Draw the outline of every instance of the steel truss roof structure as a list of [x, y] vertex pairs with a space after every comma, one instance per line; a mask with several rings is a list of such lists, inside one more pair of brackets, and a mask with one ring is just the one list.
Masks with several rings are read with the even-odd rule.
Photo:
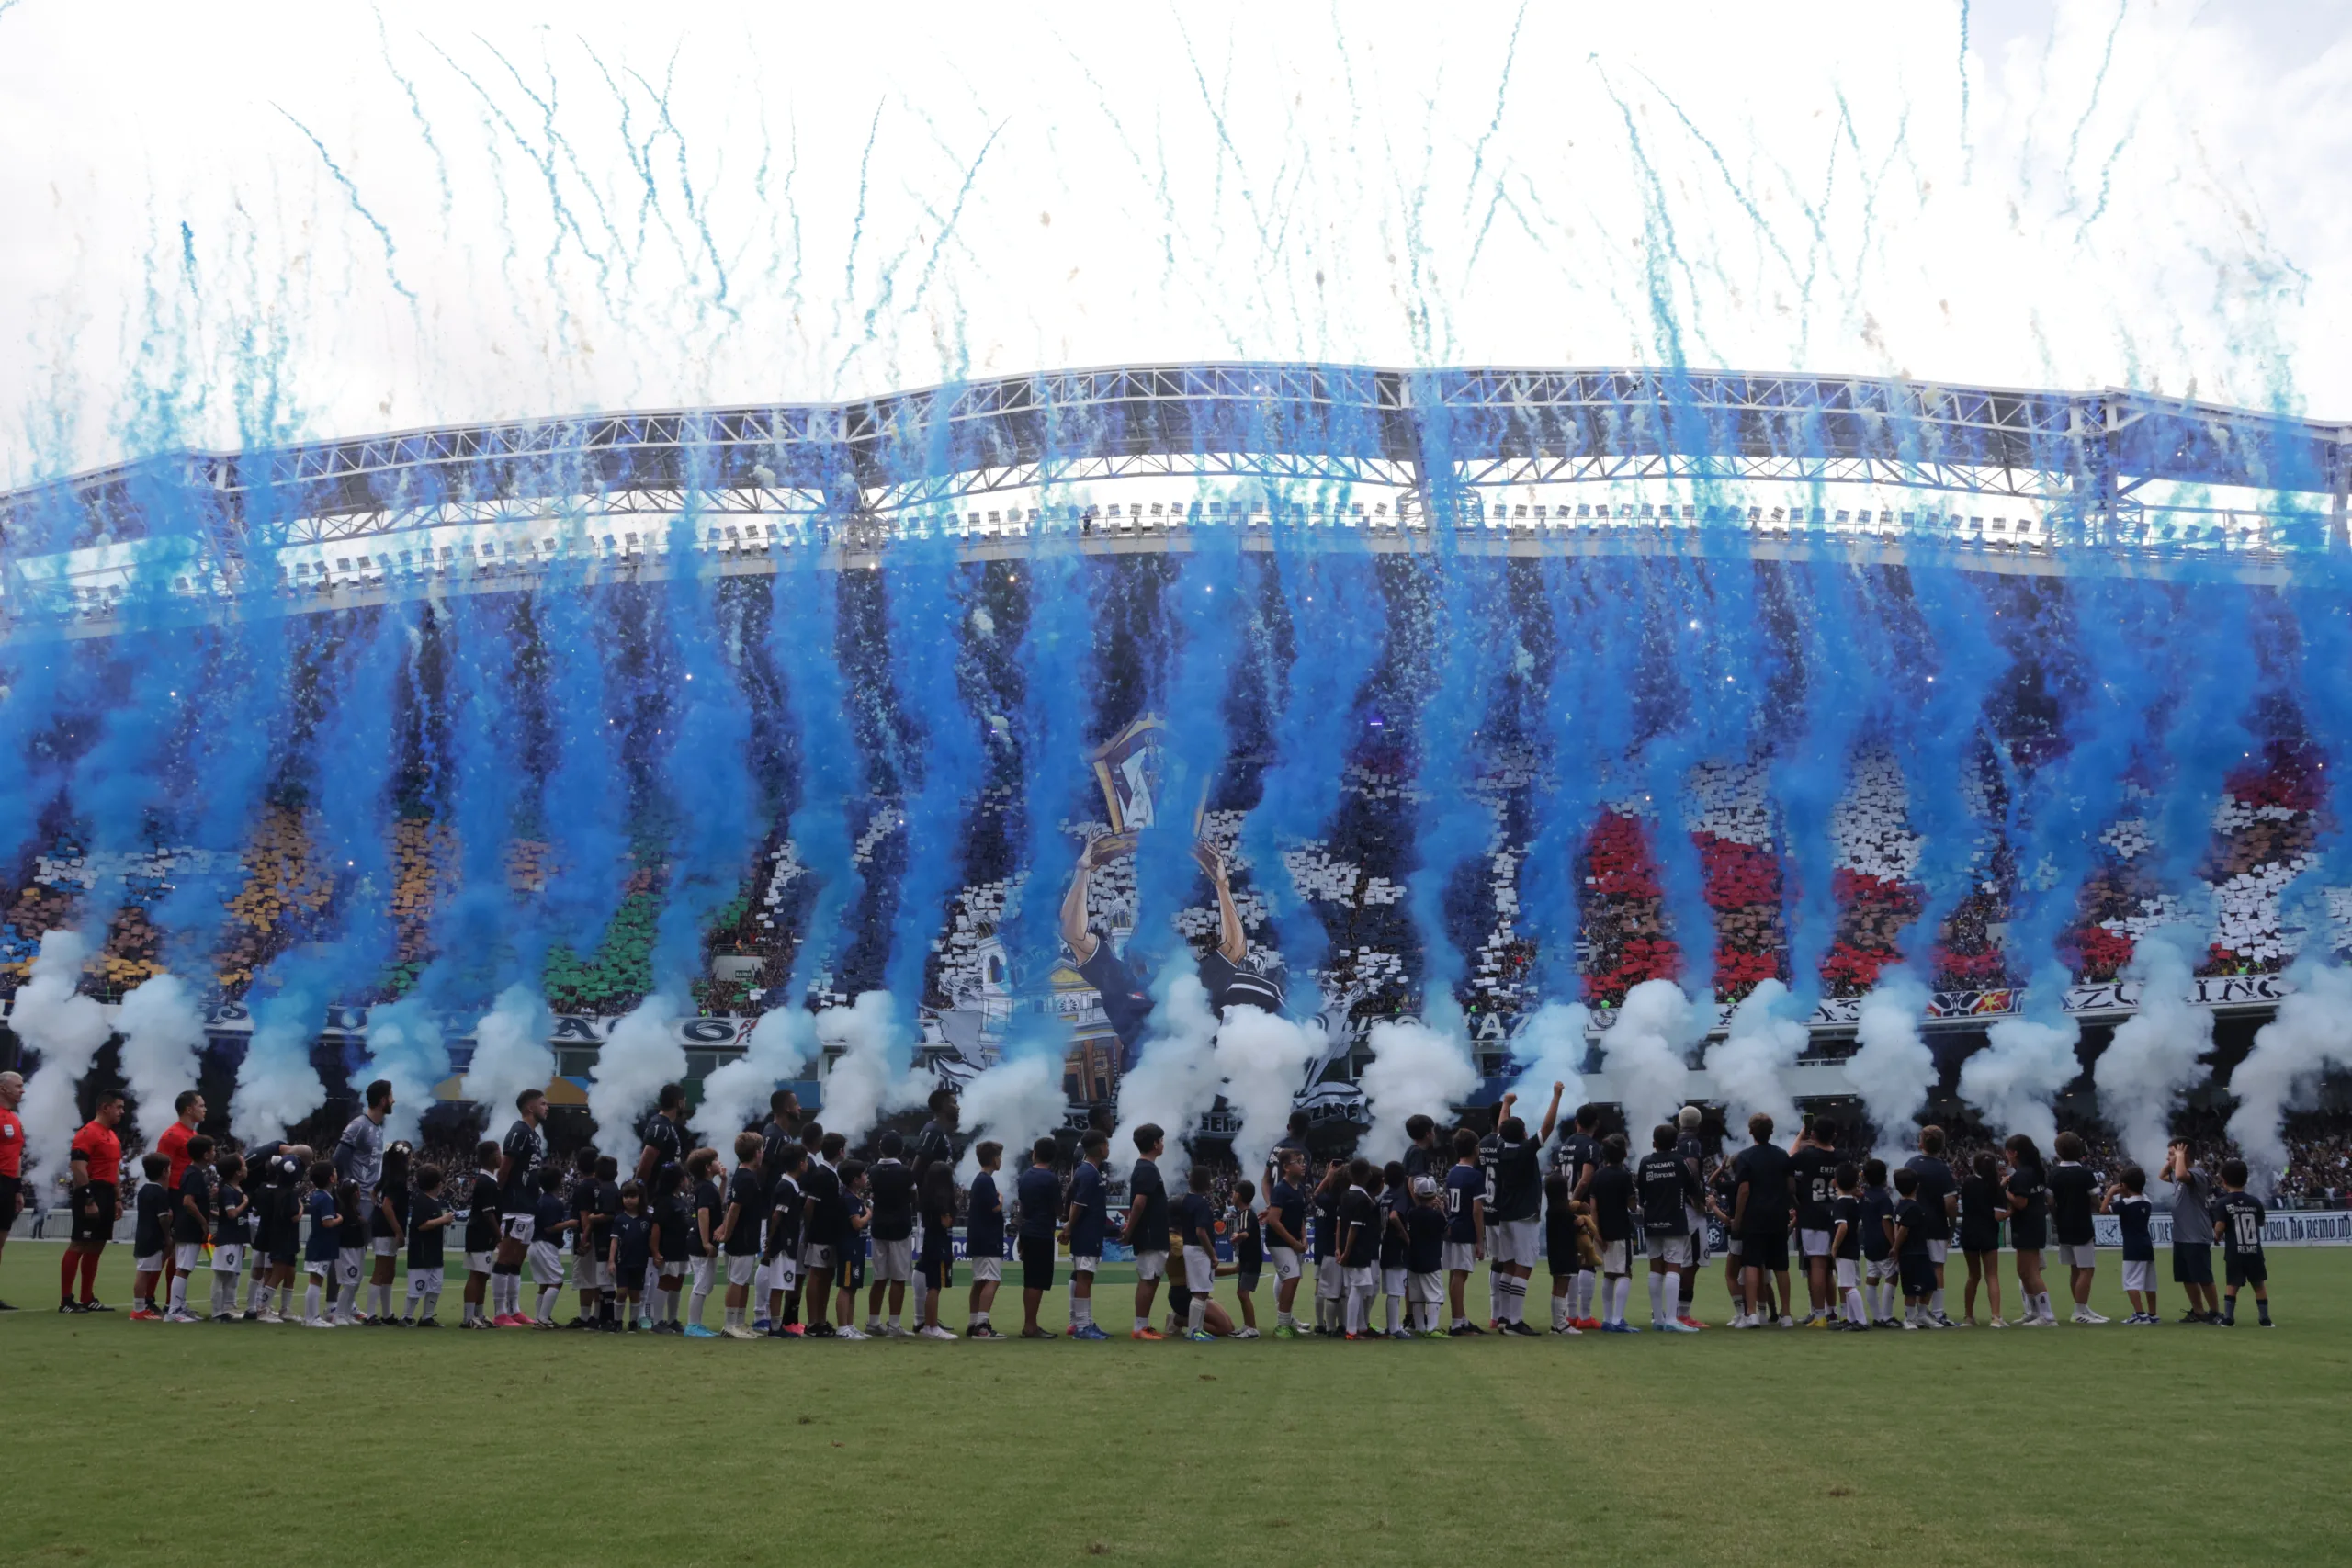
[[[2276, 542], [2307, 548], [2343, 539], [2352, 473], [2352, 426], [2132, 393], [2011, 390], [1863, 378], [1649, 369], [1392, 369], [1235, 362], [1042, 372], [837, 403], [608, 414], [459, 426], [243, 452], [165, 455], [0, 496], [0, 552], [11, 560], [168, 533], [201, 542], [214, 583], [252, 587], [252, 567], [286, 547], [355, 543], [424, 528], [510, 525], [597, 527], [604, 519], [693, 517], [716, 525], [741, 516], [878, 548], [912, 518], [936, 519], [969, 499], [1139, 477], [1259, 483], [1278, 496], [1325, 486], [1401, 491], [1396, 521], [1424, 527], [1483, 528], [1487, 498], [1510, 486], [1663, 480], [1684, 487], [1868, 485], [2031, 504], [2057, 542], [2132, 546], [2147, 486], [2162, 482], [2261, 493], [2258, 510], [2290, 520]], [[1738, 518], [1737, 509], [1683, 507], [1681, 521]]]

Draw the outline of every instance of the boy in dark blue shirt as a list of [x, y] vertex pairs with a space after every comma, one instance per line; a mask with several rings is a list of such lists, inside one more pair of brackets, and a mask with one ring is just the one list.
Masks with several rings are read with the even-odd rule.
[[1235, 1224], [1234, 1245], [1236, 1287], [1243, 1324], [1230, 1337], [1238, 1339], [1257, 1339], [1260, 1336], [1255, 1323], [1254, 1294], [1262, 1276], [1264, 1255], [1262, 1219], [1253, 1205], [1256, 1194], [1254, 1183], [1245, 1179], [1235, 1181], [1231, 1190]]
[[1164, 1133], [1156, 1123], [1146, 1123], [1134, 1130], [1133, 1138], [1139, 1156], [1129, 1178], [1129, 1205], [1122, 1239], [1132, 1249], [1136, 1272], [1135, 1314], [1132, 1339], [1157, 1340], [1162, 1337], [1151, 1325], [1151, 1313], [1160, 1280], [1166, 1273], [1170, 1247], [1169, 1201], [1156, 1161], [1163, 1151]]
[[1036, 1138], [1030, 1152], [1030, 1165], [1020, 1174], [1015, 1186], [1015, 1199], [1019, 1213], [1018, 1253], [1023, 1270], [1023, 1325], [1020, 1337], [1025, 1339], [1050, 1339], [1056, 1336], [1039, 1325], [1037, 1316], [1044, 1296], [1053, 1289], [1056, 1255], [1056, 1232], [1063, 1203], [1060, 1180], [1053, 1167], [1058, 1147], [1049, 1135]]
[[614, 1311], [602, 1326], [608, 1332], [635, 1332], [639, 1327], [639, 1311], [643, 1280], [656, 1257], [651, 1217], [645, 1213], [643, 1187], [632, 1180], [618, 1187], [621, 1212], [611, 1218], [606, 1260], [616, 1301]]
[[983, 1140], [972, 1151], [978, 1167], [967, 1192], [966, 1255], [971, 1273], [966, 1337], [994, 1341], [1007, 1337], [992, 1328], [990, 1318], [993, 1299], [1001, 1282], [1005, 1247], [1005, 1208], [997, 1182], [1003, 1145], [995, 1140]]
[[1406, 1233], [1401, 1215], [1410, 1206], [1406, 1167], [1401, 1160], [1387, 1162], [1381, 1173], [1382, 1187], [1375, 1202], [1381, 1217], [1380, 1268], [1380, 1289], [1385, 1309], [1385, 1333], [1394, 1341], [1412, 1338], [1403, 1324], [1408, 1281], [1405, 1253]]
[[1277, 1165], [1270, 1165], [1270, 1179], [1264, 1220], [1269, 1258], [1276, 1277], [1277, 1338], [1295, 1338], [1298, 1331], [1294, 1309], [1307, 1248], [1306, 1175], [1306, 1158], [1304, 1148], [1277, 1151]]
[[2213, 1208], [2216, 1236], [2224, 1247], [2226, 1292], [2220, 1325], [2234, 1327], [2235, 1303], [2242, 1287], [2249, 1285], [2254, 1289], [2261, 1327], [2274, 1326], [2268, 1307], [2264, 1235], [2267, 1211], [2260, 1200], [2245, 1190], [2248, 1171], [2242, 1158], [2225, 1160], [2222, 1171], [2223, 1196]]
[[322, 1292], [338, 1270], [339, 1234], [345, 1223], [333, 1191], [337, 1171], [330, 1161], [315, 1161], [308, 1170], [312, 1190], [303, 1207], [311, 1226], [303, 1249], [307, 1280], [303, 1326], [320, 1328], [336, 1326], [322, 1313]]
[[1412, 1179], [1412, 1201], [1403, 1216], [1407, 1237], [1406, 1264], [1412, 1313], [1411, 1329], [1423, 1338], [1448, 1337], [1440, 1317], [1443, 1298], [1443, 1249], [1450, 1226], [1440, 1202], [1440, 1186], [1435, 1177], [1424, 1175]]
[[1918, 1198], [1922, 1184], [1920, 1173], [1908, 1165], [1893, 1175], [1897, 1200], [1894, 1218], [1894, 1246], [1906, 1312], [1902, 1325], [1906, 1330], [1939, 1327], [1928, 1308], [1936, 1289], [1934, 1266], [1928, 1246], [1932, 1225], [1930, 1213]]
[[1186, 1335], [1194, 1343], [1209, 1343], [1213, 1337], [1204, 1327], [1206, 1311], [1213, 1293], [1216, 1267], [1214, 1238], [1216, 1223], [1214, 1210], [1208, 1197], [1210, 1173], [1205, 1166], [1195, 1164], [1188, 1171], [1186, 1194], [1176, 1204], [1176, 1236], [1182, 1243], [1185, 1285], [1190, 1297], [1186, 1306]]
[[1447, 1171], [1443, 1184], [1448, 1231], [1443, 1249], [1443, 1267], [1447, 1273], [1451, 1313], [1450, 1333], [1484, 1333], [1467, 1316], [1465, 1300], [1467, 1282], [1477, 1260], [1484, 1257], [1487, 1179], [1479, 1162], [1478, 1134], [1467, 1128], [1458, 1128], [1453, 1137], [1455, 1162]]
[[181, 1176], [173, 1213], [173, 1229], [175, 1270], [169, 1280], [168, 1308], [163, 1320], [169, 1323], [193, 1323], [202, 1321], [187, 1308], [186, 1298], [191, 1275], [206, 1262], [204, 1255], [209, 1244], [216, 1204], [216, 1183], [211, 1165], [212, 1139], [200, 1134], [189, 1138], [185, 1145], [188, 1162]]
[[760, 1263], [763, 1221], [768, 1211], [768, 1190], [759, 1170], [763, 1141], [759, 1134], [748, 1132], [738, 1134], [733, 1146], [739, 1166], [728, 1180], [726, 1210], [717, 1236], [727, 1271], [723, 1337], [749, 1339], [758, 1337], [746, 1325], [746, 1305]]
[[215, 1164], [220, 1182], [213, 1223], [213, 1283], [210, 1315], [213, 1322], [235, 1322], [238, 1279], [243, 1269], [249, 1227], [248, 1214], [252, 1206], [239, 1184], [245, 1171], [243, 1158], [232, 1154], [223, 1156]]
[[1346, 1163], [1334, 1159], [1310, 1199], [1311, 1254], [1316, 1269], [1317, 1335], [1337, 1337], [1344, 1333], [1345, 1267], [1337, 1251], [1341, 1224], [1340, 1209], [1348, 1187]]
[[1894, 1304], [1899, 1286], [1899, 1269], [1893, 1251], [1894, 1198], [1888, 1185], [1888, 1170], [1884, 1161], [1874, 1157], [1865, 1162], [1862, 1171], [1860, 1239], [1864, 1265], [1866, 1321], [1875, 1328], [1895, 1327]]
[[1081, 1140], [1081, 1159], [1075, 1171], [1068, 1197], [1068, 1216], [1062, 1235], [1071, 1258], [1070, 1318], [1069, 1337], [1084, 1340], [1105, 1340], [1110, 1337], [1092, 1321], [1091, 1287], [1108, 1230], [1108, 1198], [1102, 1170], [1109, 1147], [1107, 1135], [1092, 1130]]
[[2153, 1205], [2145, 1194], [2145, 1174], [2138, 1165], [2126, 1165], [2103, 1196], [2102, 1207], [2117, 1219], [2120, 1234], [2123, 1283], [2132, 1310], [2124, 1321], [2129, 1325], [2160, 1325], [2154, 1281], [2154, 1253], [2152, 1229]]
[[550, 1163], [540, 1168], [533, 1178], [539, 1190], [534, 1205], [534, 1229], [526, 1251], [537, 1297], [532, 1325], [543, 1328], [555, 1328], [554, 1308], [565, 1280], [566, 1239], [578, 1224], [570, 1201], [562, 1193], [563, 1172], [559, 1165]]
[[447, 1232], [456, 1217], [442, 1197], [445, 1174], [437, 1165], [426, 1164], [417, 1168], [407, 1216], [408, 1264], [406, 1311], [401, 1322], [408, 1327], [437, 1328], [435, 1310], [443, 1287]]
[[1831, 1326], [1849, 1331], [1866, 1331], [1871, 1326], [1860, 1287], [1860, 1265], [1863, 1243], [1864, 1211], [1860, 1192], [1860, 1174], [1849, 1161], [1837, 1166], [1833, 1175], [1836, 1195], [1830, 1206], [1832, 1228], [1831, 1255], [1841, 1316]]
[[141, 1160], [144, 1179], [134, 1197], [134, 1281], [131, 1321], [153, 1321], [163, 1315], [154, 1309], [155, 1284], [165, 1271], [173, 1194], [166, 1184], [170, 1168], [169, 1156], [151, 1152]]

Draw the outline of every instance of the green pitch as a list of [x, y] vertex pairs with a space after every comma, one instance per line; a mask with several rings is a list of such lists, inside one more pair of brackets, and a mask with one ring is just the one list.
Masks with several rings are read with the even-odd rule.
[[[58, 1247], [15, 1241], [1, 1263], [0, 1386], [8, 1477], [0, 1535], [8, 1562], [458, 1563], [1040, 1564], [1102, 1560], [1177, 1564], [1577, 1562], [2055, 1564], [2343, 1562], [2341, 1464], [2352, 1373], [2352, 1252], [2299, 1249], [2271, 1254], [2279, 1329], [2232, 1329], [2107, 1327], [1856, 1336], [1782, 1331], [1445, 1343], [745, 1343], [561, 1334], [150, 1325], [53, 1314]], [[1131, 1319], [1131, 1284], [1105, 1277], [1096, 1317], [1116, 1333]], [[127, 1308], [130, 1256], [110, 1247], [99, 1293]], [[2093, 1304], [2124, 1314], [2110, 1254]], [[1719, 1272], [1700, 1297], [1703, 1319], [1726, 1315]], [[1018, 1292], [1006, 1291], [996, 1321], [1018, 1328]]]

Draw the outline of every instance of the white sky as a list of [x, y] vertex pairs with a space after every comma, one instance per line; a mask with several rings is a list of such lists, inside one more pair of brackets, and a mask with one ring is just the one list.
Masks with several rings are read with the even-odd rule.
[[2133, 385], [2347, 419], [2352, 405], [2352, 3], [2023, 6], [1232, 6], [679, 8], [689, 20], [604, 5], [171, 6], [0, 0], [0, 484], [148, 449], [618, 407], [827, 398], [1044, 367], [1238, 355], [1402, 364], [1659, 362], [1909, 375], [2016, 385]]

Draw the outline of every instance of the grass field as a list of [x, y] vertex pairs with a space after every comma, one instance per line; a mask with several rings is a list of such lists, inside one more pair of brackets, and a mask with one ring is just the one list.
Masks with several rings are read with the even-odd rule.
[[[1794, 1332], [1435, 1343], [734, 1343], [524, 1332], [473, 1334], [156, 1325], [53, 1314], [58, 1247], [15, 1241], [0, 1264], [0, 1294], [25, 1310], [0, 1318], [0, 1438], [8, 1458], [0, 1561], [174, 1563], [460, 1562], [960, 1564], [1593, 1562], [1862, 1563], [2343, 1562], [2342, 1474], [2352, 1381], [2352, 1252], [2283, 1249], [2271, 1255], [2279, 1328], [2225, 1331], [2178, 1326], [1852, 1336]], [[129, 1251], [110, 1247], [99, 1294], [128, 1306]], [[1105, 1277], [1097, 1318], [1125, 1327], [1131, 1288]], [[2122, 1314], [2111, 1258], [2094, 1305]], [[1701, 1316], [1723, 1319], [1720, 1276], [1702, 1292]]]

